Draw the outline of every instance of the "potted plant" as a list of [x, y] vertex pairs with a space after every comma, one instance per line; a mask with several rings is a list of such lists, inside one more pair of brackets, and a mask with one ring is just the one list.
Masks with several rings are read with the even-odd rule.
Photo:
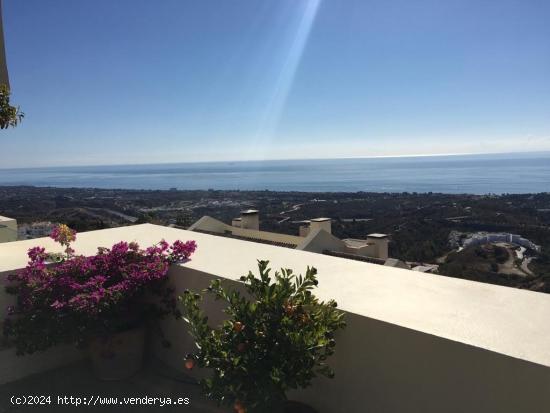
[[64, 254], [48, 254], [43, 247], [31, 248], [28, 253], [30, 260], [25, 269], [8, 276], [7, 292], [16, 296], [16, 305], [10, 306], [4, 325], [4, 335], [15, 345], [17, 353], [21, 355], [41, 351], [61, 343], [73, 343], [81, 347], [90, 347], [93, 369], [99, 377], [105, 379], [119, 379], [130, 376], [141, 367], [144, 339], [143, 328], [147, 320], [154, 319], [171, 314], [177, 315], [176, 302], [173, 291], [167, 284], [167, 272], [172, 263], [188, 259], [197, 247], [194, 241], [185, 242], [177, 241], [170, 245], [164, 241], [146, 249], [141, 249], [137, 243], [120, 242], [109, 248], [98, 248], [98, 252], [92, 256], [75, 255], [70, 243], [76, 239], [76, 233], [63, 224], [52, 232], [52, 237], [66, 248]]
[[247, 295], [223, 286], [221, 280], [214, 280], [204, 294], [212, 294], [216, 300], [223, 300], [227, 306], [225, 310], [227, 318], [220, 327], [212, 328], [200, 307], [202, 296], [186, 290], [180, 298], [184, 320], [189, 324], [190, 333], [196, 341], [197, 351], [187, 356], [185, 366], [190, 369], [197, 365], [211, 370], [211, 376], [202, 381], [207, 396], [222, 405], [231, 406], [237, 413], [268, 412], [310, 412], [314, 410], [296, 402], [288, 403], [286, 394], [288, 390], [307, 387], [318, 374], [331, 378], [335, 374], [326, 363], [327, 358], [334, 353], [335, 345], [334, 333], [345, 326], [342, 312], [337, 309], [336, 301], [321, 302], [311, 292], [317, 286], [316, 269], [308, 267], [305, 276], [293, 274], [292, 270], [284, 269], [271, 276], [267, 261], [259, 261], [259, 278], [251, 273], [241, 278]]

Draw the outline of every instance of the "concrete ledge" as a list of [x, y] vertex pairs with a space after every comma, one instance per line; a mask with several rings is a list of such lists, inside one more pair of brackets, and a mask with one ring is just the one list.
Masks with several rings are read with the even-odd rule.
[[[337, 375], [335, 380], [317, 380], [312, 388], [296, 396], [327, 412], [474, 412], [546, 412], [550, 403], [550, 295], [393, 268], [307, 252], [146, 224], [79, 234], [75, 247], [78, 253], [93, 254], [98, 246], [109, 246], [121, 240], [137, 241], [144, 247], [165, 239], [169, 241], [195, 239], [199, 249], [188, 263], [172, 267], [170, 275], [179, 293], [186, 288], [197, 290], [206, 287], [211, 279], [219, 278], [239, 288], [238, 277], [256, 268], [256, 259], [269, 259], [273, 268], [285, 267], [303, 273], [308, 265], [318, 268], [319, 287], [315, 293], [323, 300], [334, 298], [347, 313], [348, 328], [337, 337], [337, 350], [333, 362]], [[51, 250], [60, 250], [50, 239], [39, 239], [0, 244], [0, 273], [7, 273], [25, 266], [27, 249], [40, 244]], [[183, 356], [192, 349], [193, 343], [182, 323], [167, 322], [164, 329], [174, 346], [168, 350], [154, 350], [155, 356], [176, 367], [181, 366]], [[215, 323], [224, 318], [218, 303], [206, 303], [211, 321]], [[0, 317], [8, 297], [0, 293]]]
[[[346, 313], [347, 328], [336, 336], [337, 345], [335, 355], [329, 360], [336, 373], [335, 379], [317, 378], [309, 389], [292, 393], [291, 398], [306, 402], [324, 413], [362, 413], [367, 412], [386, 413], [449, 413], [482, 412], [489, 413], [545, 412], [550, 403], [550, 368], [469, 345], [352, 313]], [[158, 342], [154, 349], [155, 356], [167, 364], [184, 371], [183, 362], [185, 355], [195, 349], [194, 343], [184, 323], [168, 320], [163, 323], [163, 329], [172, 345], [170, 349], [164, 349]], [[179, 295], [187, 288], [196, 291], [206, 288], [211, 280], [220, 277], [182, 267], [174, 267], [169, 274]], [[217, 300], [204, 301], [204, 308], [212, 325], [218, 325], [224, 318], [223, 308]], [[223, 280], [224, 284], [241, 290], [243, 285], [233, 280]], [[197, 378], [204, 377], [206, 372], [193, 370], [192, 375]]]

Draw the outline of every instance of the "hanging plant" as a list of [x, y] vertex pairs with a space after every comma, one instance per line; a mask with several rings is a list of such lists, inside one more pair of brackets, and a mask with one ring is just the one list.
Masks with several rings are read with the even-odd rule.
[[3, 83], [0, 87], [0, 129], [6, 129], [9, 127], [15, 127], [21, 122], [25, 115], [20, 109], [21, 108], [10, 105], [10, 92], [8, 87]]

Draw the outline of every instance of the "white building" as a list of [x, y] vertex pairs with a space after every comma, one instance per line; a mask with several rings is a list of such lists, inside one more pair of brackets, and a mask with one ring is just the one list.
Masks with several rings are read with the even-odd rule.
[[389, 259], [388, 248], [389, 240], [387, 234], [369, 234], [366, 239], [339, 239], [332, 234], [331, 227], [331, 219], [325, 217], [312, 219], [300, 222], [299, 235], [291, 235], [264, 231], [260, 231], [259, 211], [251, 210], [242, 211], [240, 217], [233, 218], [231, 226], [206, 215], [190, 226], [189, 230], [228, 237], [285, 247], [300, 250], [383, 264]]
[[506, 233], [496, 233], [478, 232], [466, 237], [461, 245], [465, 248], [471, 246], [480, 245], [498, 242], [513, 244], [519, 245], [537, 252], [540, 252], [541, 248], [540, 246], [527, 239], [520, 236], [521, 235]]
[[0, 216], [0, 243], [16, 241], [18, 237], [18, 232], [17, 223], [16, 219], [8, 218], [9, 217]]
[[18, 229], [18, 239], [22, 240], [43, 237], [48, 236], [54, 228], [56, 224], [48, 221], [42, 222], [36, 222], [29, 224], [21, 224]]

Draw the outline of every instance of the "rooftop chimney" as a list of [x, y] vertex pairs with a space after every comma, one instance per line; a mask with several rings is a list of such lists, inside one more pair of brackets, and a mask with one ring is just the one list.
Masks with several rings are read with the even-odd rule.
[[331, 234], [331, 219], [329, 218], [315, 218], [310, 220], [310, 232], [318, 229], [322, 229]]
[[241, 211], [241, 228], [248, 229], [259, 230], [259, 211], [254, 209], [247, 210]]
[[309, 234], [310, 228], [310, 221], [308, 220], [306, 221], [302, 221], [301, 224], [303, 224], [299, 226], [299, 236], [301, 237], [305, 237]]
[[388, 246], [389, 242], [388, 235], [379, 233], [373, 233], [367, 235], [367, 242], [375, 245], [375, 258], [388, 259]]

